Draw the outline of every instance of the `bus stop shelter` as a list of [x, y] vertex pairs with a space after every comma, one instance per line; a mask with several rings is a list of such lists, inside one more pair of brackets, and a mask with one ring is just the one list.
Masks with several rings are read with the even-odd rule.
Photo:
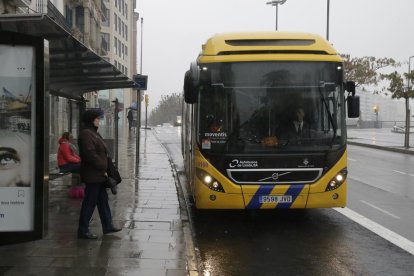
[[[71, 35], [69, 31], [47, 14], [14, 14], [0, 16], [0, 106], [0, 153], [15, 147], [16, 159], [12, 171], [0, 170], [0, 244], [18, 242], [39, 239], [47, 233], [48, 224], [47, 209], [48, 204], [49, 156], [49, 99], [51, 95], [77, 100], [82, 99], [85, 93], [99, 90], [134, 87], [134, 81], [123, 74], [113, 65], [105, 60]], [[6, 181], [10, 172], [21, 174], [18, 181]]]

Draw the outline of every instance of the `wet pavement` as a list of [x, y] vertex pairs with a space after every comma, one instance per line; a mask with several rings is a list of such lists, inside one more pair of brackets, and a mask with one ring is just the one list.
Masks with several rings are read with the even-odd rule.
[[400, 133], [392, 132], [390, 128], [372, 128], [370, 129], [348, 129], [348, 144], [352, 145], [356, 145], [369, 147], [373, 148], [389, 150], [390, 151], [403, 153], [414, 154], [414, 133], [410, 133], [409, 146], [411, 147], [408, 149], [404, 148], [405, 133]]
[[184, 205], [180, 209], [179, 195], [180, 191], [176, 185], [175, 175], [165, 150], [156, 138], [151, 130], [141, 130], [140, 161], [137, 177], [135, 173], [135, 133], [121, 132], [119, 151], [119, 167], [123, 181], [118, 187], [118, 195], [112, 195], [108, 189], [109, 198], [114, 224], [124, 229], [120, 232], [103, 236], [98, 214], [96, 209], [91, 222], [90, 230], [99, 236], [98, 240], [80, 240], [76, 236], [81, 199], [68, 198], [68, 186], [62, 177], [49, 182], [49, 230], [47, 235], [41, 240], [12, 245], [0, 246], [0, 275], [138, 275], [165, 276], [198, 275], [190, 228]]

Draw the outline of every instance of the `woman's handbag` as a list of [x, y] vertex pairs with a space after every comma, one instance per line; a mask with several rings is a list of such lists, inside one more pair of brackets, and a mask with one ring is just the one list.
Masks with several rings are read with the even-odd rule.
[[117, 194], [117, 184], [119, 184], [122, 180], [118, 170], [112, 161], [112, 159], [111, 157], [107, 157], [107, 170], [108, 180], [106, 184], [106, 188], [110, 188], [113, 195]]
[[114, 164], [111, 157], [107, 157], [107, 173], [108, 177], [112, 178], [116, 183], [117, 184], [121, 183], [122, 179], [118, 170]]

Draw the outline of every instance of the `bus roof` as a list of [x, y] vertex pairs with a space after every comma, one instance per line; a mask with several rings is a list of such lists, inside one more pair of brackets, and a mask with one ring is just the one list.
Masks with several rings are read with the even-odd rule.
[[[230, 56], [237, 56], [243, 60], [248, 59], [252, 59], [252, 55], [256, 56], [259, 55], [266, 56], [273, 55], [273, 60], [276, 56], [287, 55], [294, 55], [303, 57], [305, 55], [316, 55], [323, 60], [327, 59], [332, 60], [333, 56], [335, 60], [340, 60], [339, 55], [329, 42], [320, 36], [315, 34], [287, 32], [248, 32], [244, 33], [232, 33], [218, 34], [210, 38], [202, 47], [202, 51], [198, 59], [203, 59], [208, 62], [213, 62], [213, 60], [209, 61], [202, 57], [210, 57], [215, 56], [214, 61], [218, 61], [222, 59], [228, 60]], [[246, 56], [244, 59], [242, 56]]]

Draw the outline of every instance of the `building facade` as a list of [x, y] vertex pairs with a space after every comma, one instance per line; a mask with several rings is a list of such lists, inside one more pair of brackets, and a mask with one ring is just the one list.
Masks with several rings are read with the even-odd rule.
[[[55, 20], [58, 24], [79, 41], [114, 66], [123, 74], [130, 79], [137, 73], [137, 56], [136, 52], [137, 40], [137, 28], [138, 14], [134, 12], [136, 5], [136, 0], [21, 0], [17, 1], [5, 0], [0, 0], [0, 14], [33, 13], [42, 13], [47, 14]], [[79, 127], [81, 104], [86, 103], [86, 108], [102, 108], [105, 112], [105, 118], [100, 129], [104, 137], [108, 139], [113, 139], [115, 134], [114, 127], [115, 100], [117, 100], [119, 125], [126, 125], [126, 109], [136, 101], [136, 91], [129, 88], [96, 91], [84, 94], [83, 102], [52, 95], [50, 99], [51, 120], [50, 129], [50, 152], [57, 152], [57, 139], [64, 131], [71, 131], [76, 138]]]

